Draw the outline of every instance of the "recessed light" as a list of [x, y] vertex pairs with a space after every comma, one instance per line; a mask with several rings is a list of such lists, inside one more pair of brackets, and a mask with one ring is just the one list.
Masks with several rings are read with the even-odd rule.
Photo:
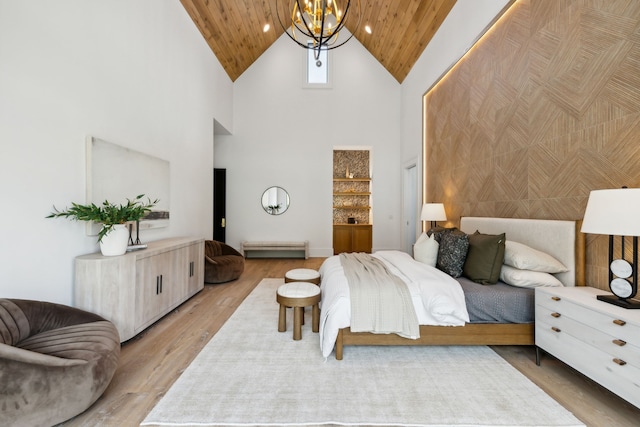
[[372, 31], [370, 26], [369, 25], [365, 25], [365, 30], [368, 34], [372, 34]]
[[264, 25], [263, 30], [264, 33], [268, 32], [270, 28], [270, 23], [269, 25], [268, 23]]

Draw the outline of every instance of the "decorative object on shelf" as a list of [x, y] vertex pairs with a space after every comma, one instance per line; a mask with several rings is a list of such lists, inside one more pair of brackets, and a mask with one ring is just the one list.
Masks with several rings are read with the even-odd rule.
[[[624, 188], [617, 189], [593, 190], [590, 194], [585, 212], [581, 231], [584, 233], [609, 235], [608, 259], [609, 263], [609, 287], [614, 296], [606, 295], [598, 295], [596, 299], [630, 309], [640, 309], [640, 301], [631, 300], [637, 295], [638, 265], [638, 236], [640, 236], [640, 188]], [[625, 260], [625, 236], [631, 236], [633, 244], [632, 253], [633, 260], [631, 264]], [[614, 259], [614, 236], [619, 236], [621, 243], [620, 259]]]
[[279, 215], [285, 213], [290, 204], [290, 200], [288, 192], [282, 188], [277, 186], [272, 186], [264, 191], [261, 200], [262, 207], [269, 215]]
[[[315, 60], [319, 61], [320, 51], [334, 49], [341, 46], [351, 39], [359, 27], [362, 15], [360, 4], [360, 0], [304, 0], [290, 0], [283, 5], [281, 1], [275, 0], [276, 14], [279, 23], [287, 35], [300, 46], [306, 49], [313, 49]], [[342, 41], [338, 41], [340, 33], [346, 22], [349, 18], [350, 34]], [[290, 18], [284, 19], [280, 16], [284, 5], [290, 13]]]
[[90, 221], [101, 224], [101, 228], [98, 234], [98, 240], [103, 255], [108, 256], [122, 255], [126, 252], [129, 233], [126, 224], [133, 221], [139, 221], [158, 203], [158, 199], [152, 200], [148, 197], [146, 203], [143, 199], [144, 193], [132, 199], [127, 199], [127, 203], [116, 205], [106, 200], [99, 206], [92, 203], [87, 205], [72, 203], [72, 207], [61, 211], [56, 208], [46, 218], [64, 217], [80, 221]]
[[[138, 247], [143, 246], [147, 246], [142, 244], [139, 237], [140, 223], [138, 219], [136, 222], [135, 220], [136, 239], [134, 242], [132, 234], [133, 228], [133, 223], [129, 223], [129, 246], [136, 246]], [[131, 248], [127, 249], [131, 251]]]
[[447, 219], [446, 214], [443, 203], [425, 203], [422, 207], [420, 219], [423, 221], [431, 221], [431, 228], [435, 227], [438, 221], [446, 221]]

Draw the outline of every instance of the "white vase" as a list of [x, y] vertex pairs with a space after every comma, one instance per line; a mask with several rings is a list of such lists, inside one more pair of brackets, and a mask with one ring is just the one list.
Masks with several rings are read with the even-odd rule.
[[117, 224], [103, 237], [100, 243], [100, 247], [102, 255], [107, 256], [115, 256], [125, 254], [128, 244], [129, 232], [126, 224]]

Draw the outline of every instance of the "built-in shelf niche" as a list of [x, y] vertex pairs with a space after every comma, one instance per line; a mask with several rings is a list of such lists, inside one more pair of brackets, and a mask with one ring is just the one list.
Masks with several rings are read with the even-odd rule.
[[371, 188], [370, 155], [369, 150], [334, 150], [333, 155], [333, 224], [371, 224]]

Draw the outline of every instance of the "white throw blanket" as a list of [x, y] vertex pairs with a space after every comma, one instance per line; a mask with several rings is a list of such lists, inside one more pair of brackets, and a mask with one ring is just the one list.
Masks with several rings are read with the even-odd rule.
[[[445, 273], [435, 268], [416, 261], [407, 254], [399, 251], [380, 251], [371, 255], [382, 261], [391, 272], [402, 279], [407, 284], [413, 303], [415, 312], [420, 325], [463, 326], [469, 319], [462, 289], [457, 281]], [[350, 296], [348, 283], [338, 255], [326, 258], [320, 269], [322, 280], [322, 292], [320, 328], [320, 345], [323, 356], [328, 357], [333, 350], [339, 329], [350, 327], [351, 317]]]
[[399, 277], [391, 273], [385, 266], [383, 262], [368, 254], [362, 253], [344, 253], [339, 256], [348, 281], [351, 299], [351, 332], [395, 333], [406, 338], [415, 339], [419, 337], [419, 326], [408, 287]]

